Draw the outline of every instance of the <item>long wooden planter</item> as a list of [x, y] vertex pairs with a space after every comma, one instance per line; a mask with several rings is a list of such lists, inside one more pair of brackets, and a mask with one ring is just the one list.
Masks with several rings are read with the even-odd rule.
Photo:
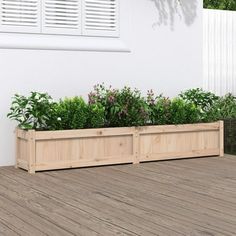
[[35, 131], [33, 130], [27, 131], [16, 129], [16, 166], [28, 170], [31, 174], [37, 171], [70, 168], [113, 164], [146, 162], [147, 161], [163, 160], [181, 158], [209, 156], [223, 156], [223, 136], [223, 121], [213, 123], [178, 125], [133, 127], [117, 128], [87, 129], [81, 130], [51, 131]]

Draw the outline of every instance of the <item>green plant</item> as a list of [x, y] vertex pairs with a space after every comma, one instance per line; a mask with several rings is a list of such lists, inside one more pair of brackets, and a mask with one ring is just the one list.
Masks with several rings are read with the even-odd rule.
[[141, 92], [136, 89], [132, 90], [130, 87], [125, 87], [119, 90], [117, 89], [112, 89], [111, 87], [107, 88], [102, 84], [95, 86], [93, 91], [89, 95], [89, 104], [99, 103], [103, 105], [105, 109], [106, 123], [105, 121], [106, 126], [113, 127], [135, 126], [144, 125], [148, 122], [148, 106], [145, 99], [141, 96]]
[[187, 124], [196, 123], [201, 121], [201, 113], [199, 108], [193, 103], [189, 102], [177, 97], [172, 100], [170, 106], [170, 123], [173, 124]]
[[81, 97], [65, 98], [56, 103], [52, 99], [47, 93], [42, 93], [32, 92], [29, 97], [22, 96], [16, 94], [13, 100], [8, 117], [18, 122], [18, 126], [23, 129], [50, 130], [80, 129], [85, 128], [116, 127], [142, 126], [150, 124], [156, 125], [173, 124], [182, 124], [202, 122], [211, 122], [221, 119], [236, 118], [236, 98], [231, 93], [223, 97], [219, 97], [212, 93], [203, 91], [202, 89], [191, 89], [185, 92], [181, 93], [179, 97], [172, 99], [162, 96], [155, 96], [152, 90], [148, 91], [147, 98], [144, 98], [139, 90], [126, 87], [119, 89], [106, 88], [103, 84], [95, 86], [93, 91], [89, 95], [89, 100], [87, 104]]
[[[204, 122], [211, 121], [212, 118], [210, 116], [211, 109], [214, 104], [218, 101], [220, 97], [215, 95], [215, 94], [204, 90], [200, 88], [196, 88], [194, 89], [190, 89], [181, 93], [179, 96], [184, 100], [188, 102], [193, 103], [200, 109], [201, 113], [201, 120]], [[211, 114], [212, 116], [215, 114]]]
[[105, 108], [99, 103], [95, 103], [93, 104], [89, 104], [88, 107], [87, 118], [87, 122], [86, 127], [89, 128], [97, 128], [104, 127], [105, 125]]
[[77, 97], [61, 99], [55, 106], [54, 113], [51, 119], [52, 121], [52, 128], [57, 130], [76, 129], [81, 129], [86, 127], [87, 117], [87, 105], [83, 99], [83, 98], [79, 97], [75, 96]]
[[161, 95], [160, 95], [156, 97], [155, 96], [152, 90], [149, 90], [147, 96], [147, 103], [149, 107], [149, 115], [150, 123], [154, 125], [160, 125], [169, 124], [170, 122], [170, 108], [171, 100]]
[[228, 94], [223, 97], [220, 98], [217, 104], [219, 108], [220, 114], [220, 119], [225, 119], [236, 118], [236, 97], [231, 94]]
[[181, 93], [179, 96], [183, 99], [190, 102], [194, 103], [196, 106], [200, 107], [204, 111], [209, 109], [219, 98], [219, 97], [215, 95], [215, 94], [204, 90], [200, 88], [196, 88], [194, 89], [190, 89], [186, 91]]
[[234, 0], [204, 0], [204, 8], [214, 9], [227, 10], [236, 10], [236, 1]]
[[26, 97], [21, 95], [16, 94], [13, 98], [12, 104], [10, 110], [10, 111], [7, 116], [11, 119], [16, 121], [18, 122], [18, 126], [23, 129], [30, 130], [28, 129], [45, 130], [50, 129], [49, 125], [49, 121], [54, 108], [54, 103], [51, 97], [46, 93], [31, 92], [30, 96]]
[[223, 97], [220, 97], [218, 100], [209, 110], [207, 114], [207, 119], [211, 121], [213, 121], [223, 119], [227, 119], [236, 118], [236, 97], [231, 94], [228, 94]]

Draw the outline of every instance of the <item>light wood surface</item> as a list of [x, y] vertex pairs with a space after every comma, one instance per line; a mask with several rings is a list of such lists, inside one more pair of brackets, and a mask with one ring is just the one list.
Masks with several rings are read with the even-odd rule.
[[16, 166], [27, 170], [31, 173], [35, 173], [35, 171], [92, 166], [132, 163], [136, 164], [148, 161], [207, 156], [223, 156], [223, 122], [216, 122], [214, 123], [182, 125], [155, 126], [97, 129], [76, 130], [54, 131], [36, 131], [32, 130], [28, 131], [16, 130], [16, 134], [17, 138], [16, 143], [17, 147], [16, 160]]
[[219, 131], [220, 138], [219, 136], [220, 142], [220, 157], [223, 157], [224, 155], [224, 121], [220, 121], [220, 133]]
[[11, 167], [0, 167], [0, 236], [6, 236], [38, 236], [45, 235], [70, 236], [74, 235], [89, 236], [97, 235], [108, 236], [122, 235], [135, 236], [211, 236], [235, 236], [236, 228], [236, 157], [229, 156], [223, 158], [215, 157], [144, 163], [140, 165], [124, 165], [76, 169], [47, 172], [43, 172], [30, 176], [25, 171]]

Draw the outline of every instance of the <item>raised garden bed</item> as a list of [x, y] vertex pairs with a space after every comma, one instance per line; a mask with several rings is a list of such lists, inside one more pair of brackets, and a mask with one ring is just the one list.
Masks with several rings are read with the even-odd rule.
[[90, 166], [108, 165], [112, 164], [133, 163], [181, 158], [187, 158], [209, 156], [223, 156], [224, 150], [224, 142], [223, 121], [212, 123], [177, 125], [151, 126], [116, 128], [86, 129], [76, 130], [52, 131], [37, 131], [33, 130], [25, 131], [20, 129], [16, 129], [16, 166], [29, 171], [29, 173], [35, 173], [35, 171], [49, 170]]

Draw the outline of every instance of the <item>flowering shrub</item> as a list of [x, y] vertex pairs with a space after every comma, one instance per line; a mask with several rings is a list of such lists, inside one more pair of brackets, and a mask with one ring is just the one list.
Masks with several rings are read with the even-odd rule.
[[170, 122], [171, 115], [170, 110], [171, 100], [168, 98], [161, 95], [156, 97], [152, 90], [149, 90], [147, 96], [147, 102], [149, 109], [149, 115], [150, 123], [154, 125], [160, 125], [169, 124]]
[[93, 91], [89, 95], [89, 104], [99, 103], [103, 105], [105, 109], [105, 125], [109, 127], [115, 127], [134, 126], [145, 125], [148, 120], [148, 107], [144, 97], [141, 96], [141, 92], [137, 89], [133, 90], [129, 87], [125, 87], [120, 90], [114, 89], [111, 87], [107, 88], [102, 84], [95, 86]]

